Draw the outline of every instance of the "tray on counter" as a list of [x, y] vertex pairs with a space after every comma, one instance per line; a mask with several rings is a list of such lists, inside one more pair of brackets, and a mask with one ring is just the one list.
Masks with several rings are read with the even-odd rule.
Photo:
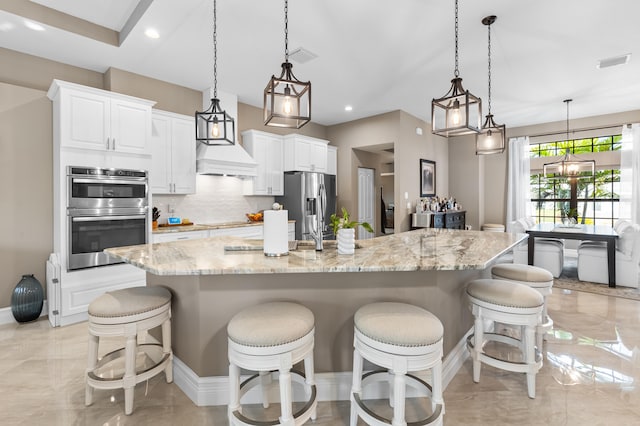
[[185, 222], [187, 223], [175, 224], [169, 224], [167, 223], [158, 225], [159, 228], [166, 227], [173, 227], [188, 226], [192, 226], [195, 224], [192, 222]]

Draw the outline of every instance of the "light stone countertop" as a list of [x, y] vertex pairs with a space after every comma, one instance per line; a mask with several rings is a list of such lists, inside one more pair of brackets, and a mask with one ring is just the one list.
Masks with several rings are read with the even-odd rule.
[[[152, 231], [153, 234], [160, 234], [184, 232], [207, 230], [211, 230], [242, 227], [259, 226], [264, 225], [263, 220], [258, 222], [233, 222], [214, 224], [202, 224], [184, 225], [162, 226]], [[289, 220], [288, 223], [294, 223], [294, 220]]]
[[[484, 269], [500, 256], [527, 238], [527, 234], [519, 234], [426, 228], [392, 235], [357, 241], [358, 246], [353, 255], [338, 255], [334, 242], [327, 242], [323, 252], [317, 252], [310, 247], [302, 250], [290, 251], [288, 256], [276, 257], [267, 257], [259, 250], [250, 250], [251, 246], [262, 246], [262, 240], [250, 240], [234, 237], [218, 237], [132, 246], [106, 249], [105, 252], [155, 275], [216, 275], [239, 274], [306, 273], [331, 272], [365, 272]], [[225, 251], [225, 247], [246, 247], [243, 251]]]

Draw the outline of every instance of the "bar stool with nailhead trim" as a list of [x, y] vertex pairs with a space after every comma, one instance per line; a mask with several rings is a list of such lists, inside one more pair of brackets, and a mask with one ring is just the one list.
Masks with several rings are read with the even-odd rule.
[[[381, 426], [385, 425], [406, 426], [405, 411], [405, 397], [407, 382], [426, 391], [431, 398], [431, 416], [415, 423], [421, 425], [442, 425], [444, 410], [442, 382], [443, 325], [437, 317], [422, 308], [405, 303], [381, 302], [366, 305], [358, 309], [354, 317], [354, 344], [353, 381], [351, 397], [351, 410], [350, 425], [355, 426], [359, 416], [369, 425]], [[390, 404], [393, 408], [393, 420], [388, 420], [370, 410], [361, 399], [362, 388], [372, 382], [381, 380], [389, 381], [391, 389], [389, 399]], [[432, 385], [408, 373], [430, 369], [432, 376]], [[363, 359], [383, 368], [363, 375]], [[393, 380], [389, 380], [389, 374], [393, 375]]]
[[[125, 414], [130, 415], [133, 411], [134, 388], [136, 384], [147, 380], [164, 371], [167, 383], [173, 382], [171, 339], [171, 292], [163, 287], [134, 287], [107, 292], [91, 302], [88, 308], [89, 343], [88, 352], [88, 365], [85, 376], [86, 382], [85, 402], [87, 406], [93, 403], [93, 389], [114, 389], [123, 388], [125, 396]], [[120, 336], [126, 338], [125, 347], [109, 353], [98, 360], [99, 337], [113, 337]], [[138, 344], [138, 335], [158, 326], [162, 327], [162, 344], [151, 343]], [[123, 356], [125, 361], [124, 374], [112, 378], [110, 364]], [[138, 363], [137, 359], [141, 359], [145, 361]]]
[[[536, 350], [534, 341], [536, 328], [541, 322], [544, 300], [540, 293], [526, 285], [512, 282], [494, 279], [477, 279], [469, 283], [466, 290], [474, 318], [474, 333], [467, 338], [467, 345], [471, 353], [473, 362], [473, 381], [479, 383], [481, 363], [508, 371], [525, 373], [527, 377], [528, 394], [530, 398], [535, 398], [535, 377], [542, 365], [542, 357], [540, 352]], [[496, 341], [516, 347], [522, 352], [522, 361], [504, 360], [486, 353], [484, 346], [489, 341]], [[514, 326], [521, 326], [521, 339], [497, 333], [484, 333], [484, 320], [488, 320]]]
[[[273, 302], [262, 304], [245, 309], [235, 315], [228, 324], [229, 390], [228, 416], [230, 425], [273, 425], [300, 426], [311, 418], [315, 421], [316, 415], [317, 398], [314, 374], [313, 357], [315, 324], [313, 313], [307, 308], [296, 303], [286, 302]], [[242, 414], [241, 399], [254, 385], [262, 385], [263, 408], [269, 407], [266, 386], [268, 382], [267, 378], [273, 370], [279, 372], [279, 379], [281, 414], [278, 420], [267, 422], [251, 419]], [[307, 403], [297, 412], [293, 414], [292, 403], [292, 372], [294, 379], [303, 379], [308, 399]], [[240, 384], [240, 368], [259, 372]], [[292, 370], [293, 365], [304, 360], [305, 374]]]
[[537, 291], [543, 296], [544, 302], [542, 316], [542, 323], [536, 328], [536, 339], [538, 350], [542, 351], [542, 347], [543, 341], [547, 332], [553, 329], [553, 320], [549, 317], [547, 309], [547, 297], [551, 295], [554, 279], [552, 273], [542, 268], [530, 265], [514, 264], [499, 264], [492, 267], [492, 278], [497, 279], [514, 282], [527, 285]]

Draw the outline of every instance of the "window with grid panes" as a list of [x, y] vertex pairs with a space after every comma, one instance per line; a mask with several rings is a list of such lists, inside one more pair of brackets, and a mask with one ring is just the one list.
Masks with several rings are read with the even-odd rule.
[[[596, 170], [595, 176], [590, 179], [579, 179], [577, 187], [578, 213], [578, 223], [613, 226], [619, 215], [620, 168], [604, 170]], [[531, 174], [530, 185], [532, 208], [538, 222], [560, 223], [568, 210], [571, 194], [568, 180], [548, 179], [542, 174]], [[530, 145], [530, 158], [564, 155], [565, 150], [577, 155], [585, 153], [621, 150], [621, 134], [611, 136], [577, 139], [573, 140], [539, 143]]]

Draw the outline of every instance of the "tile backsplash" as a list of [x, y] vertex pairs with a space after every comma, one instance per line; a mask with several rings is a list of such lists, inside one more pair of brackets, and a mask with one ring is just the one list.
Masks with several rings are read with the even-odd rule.
[[[243, 196], [243, 180], [235, 177], [204, 175], [196, 175], [196, 193], [189, 195], [153, 195], [152, 204], [161, 211], [159, 223], [166, 223], [168, 216], [175, 216], [186, 218], [195, 223], [212, 223], [243, 222], [247, 221], [245, 214], [271, 208], [275, 198], [267, 196]], [[169, 213], [171, 209], [175, 210], [173, 214]]]

